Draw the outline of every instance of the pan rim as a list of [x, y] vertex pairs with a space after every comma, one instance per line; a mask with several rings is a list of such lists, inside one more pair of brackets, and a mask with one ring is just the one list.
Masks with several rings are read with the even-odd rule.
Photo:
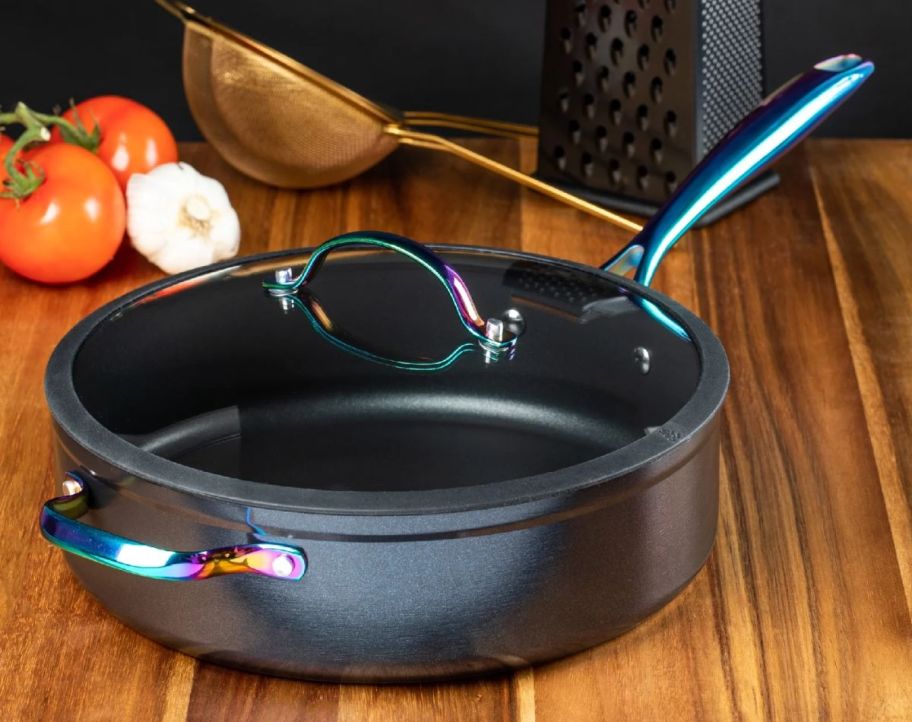
[[[73, 363], [82, 343], [105, 319], [141, 298], [204, 275], [307, 254], [314, 248], [296, 248], [241, 257], [159, 279], [120, 296], [92, 312], [69, 330], [51, 353], [45, 375], [45, 396], [53, 420], [76, 444], [128, 477], [191, 497], [277, 511], [310, 514], [396, 516], [446, 514], [533, 504], [568, 495], [598, 489], [608, 496], [627, 495], [631, 483], [640, 486], [654, 483], [666, 475], [657, 470], [687, 453], [692, 441], [714, 420], [727, 394], [730, 368], [722, 343], [699, 317], [667, 296], [633, 281], [587, 265], [522, 251], [466, 245], [426, 244], [438, 253], [497, 256], [514, 260], [524, 259], [553, 264], [570, 270], [610, 278], [612, 282], [652, 301], [684, 328], [694, 345], [700, 361], [700, 376], [692, 395], [670, 420], [660, 428], [668, 433], [652, 433], [606, 454], [550, 472], [489, 483], [441, 489], [397, 491], [331, 491], [282, 486], [224, 476], [189, 467], [137, 447], [102, 425], [83, 405], [76, 392], [72, 373]], [[629, 483], [610, 483], [629, 476]]]

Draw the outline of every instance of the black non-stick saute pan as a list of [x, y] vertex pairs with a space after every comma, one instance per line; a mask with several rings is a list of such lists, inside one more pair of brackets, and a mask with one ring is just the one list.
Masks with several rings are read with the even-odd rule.
[[[638, 236], [601, 270], [523, 253], [455, 246], [425, 247], [403, 238], [368, 232], [341, 236], [314, 250], [280, 252], [210, 267], [145, 286], [90, 315], [63, 338], [50, 360], [46, 381], [64, 493], [43, 506], [40, 524], [45, 537], [61, 547], [81, 583], [120, 619], [144, 634], [193, 656], [259, 671], [307, 678], [384, 681], [437, 678], [502, 670], [570, 654], [620, 634], [669, 601], [698, 572], [713, 544], [717, 515], [719, 414], [730, 372], [721, 343], [697, 317], [647, 286], [664, 252], [720, 197], [802, 137], [872, 71], [870, 63], [846, 55], [823, 63], [778, 92], [721, 142]], [[614, 273], [635, 267], [635, 281]]]

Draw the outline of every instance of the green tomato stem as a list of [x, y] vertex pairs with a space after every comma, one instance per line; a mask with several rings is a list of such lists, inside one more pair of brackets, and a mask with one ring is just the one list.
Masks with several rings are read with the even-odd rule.
[[28, 162], [23, 162], [21, 172], [17, 166], [16, 159], [20, 151], [33, 142], [47, 142], [50, 138], [50, 133], [45, 126], [40, 125], [29, 127], [22, 133], [7, 153], [4, 159], [4, 164], [9, 179], [5, 182], [6, 190], [0, 193], [0, 197], [14, 199], [20, 202], [31, 195], [44, 181], [44, 172], [33, 164]]
[[44, 181], [43, 171], [27, 161], [21, 162], [22, 171], [17, 166], [17, 156], [29, 143], [46, 142], [51, 138], [48, 125], [58, 128], [65, 142], [76, 144], [94, 153], [101, 141], [100, 130], [96, 121], [91, 132], [86, 129], [74, 107], [74, 123], [67, 120], [56, 114], [45, 114], [36, 112], [20, 101], [12, 113], [0, 113], [0, 127], [12, 124], [21, 124], [25, 129], [9, 151], [3, 160], [8, 176], [4, 191], [0, 193], [0, 197], [13, 198], [20, 202], [33, 193]]

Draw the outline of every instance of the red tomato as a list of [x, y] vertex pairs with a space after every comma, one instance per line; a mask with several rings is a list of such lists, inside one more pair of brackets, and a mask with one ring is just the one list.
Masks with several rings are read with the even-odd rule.
[[[102, 138], [95, 152], [113, 171], [121, 187], [125, 188], [130, 176], [137, 172], [144, 173], [161, 164], [177, 161], [178, 157], [175, 139], [162, 119], [150, 109], [133, 100], [116, 96], [101, 96], [78, 103], [75, 108], [81, 122], [90, 134], [98, 124]], [[70, 108], [62, 115], [67, 121], [75, 122], [74, 109]], [[55, 128], [52, 134], [52, 142], [62, 141], [59, 130]]]
[[67, 144], [48, 144], [30, 152], [28, 160], [44, 173], [44, 182], [25, 199], [0, 198], [0, 260], [12, 270], [30, 279], [47, 283], [68, 283], [86, 278], [105, 266], [114, 255], [124, 235], [125, 227], [125, 205], [122, 192], [112, 171], [95, 155], [79, 146]]

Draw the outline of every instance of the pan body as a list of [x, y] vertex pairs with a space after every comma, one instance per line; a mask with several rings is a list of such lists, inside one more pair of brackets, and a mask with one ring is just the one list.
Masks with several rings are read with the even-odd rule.
[[[447, 678], [496, 672], [571, 654], [617, 636], [663, 606], [693, 578], [711, 550], [717, 523], [719, 411], [728, 383], [728, 364], [719, 342], [696, 317], [658, 294], [592, 269], [524, 254], [438, 246], [445, 259], [461, 272], [483, 310], [519, 309], [527, 324], [514, 358], [493, 361], [469, 351], [435, 371], [398, 368], [362, 359], [320, 337], [304, 319], [257, 289], [274, 268], [302, 263], [304, 252], [273, 254], [195, 272], [142, 289], [94, 313], [65, 337], [51, 359], [45, 386], [56, 429], [59, 470], [80, 469], [89, 486], [93, 508], [80, 521], [147, 544], [174, 549], [203, 549], [261, 540], [291, 544], [305, 551], [309, 569], [299, 583], [244, 574], [182, 584], [141, 578], [67, 554], [79, 581], [124, 623], [168, 646], [203, 659], [277, 675], [329, 680], [388, 682]], [[440, 289], [395, 258], [365, 252], [327, 261], [315, 290], [334, 322], [351, 327], [361, 320], [360, 339], [381, 328], [373, 342], [414, 358], [437, 358], [460, 333]], [[678, 331], [667, 329], [630, 301], [630, 293], [648, 298], [673, 319]]]

